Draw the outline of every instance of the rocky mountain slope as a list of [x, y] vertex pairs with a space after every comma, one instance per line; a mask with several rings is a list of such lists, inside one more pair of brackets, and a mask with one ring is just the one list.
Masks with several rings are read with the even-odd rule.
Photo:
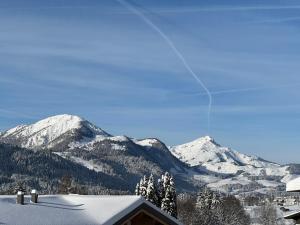
[[212, 188], [226, 192], [236, 193], [255, 192], [264, 193], [284, 189], [284, 183], [294, 177], [299, 172], [294, 165], [284, 166], [264, 160], [258, 157], [245, 155], [229, 148], [220, 146], [210, 137], [203, 137], [191, 142], [168, 149], [165, 144], [156, 138], [150, 138], [139, 140], [123, 136], [113, 136], [84, 119], [74, 115], [58, 115], [42, 120], [30, 125], [22, 125], [11, 129], [0, 134], [0, 142], [26, 148], [35, 151], [36, 153], [49, 151], [55, 156], [85, 168], [95, 173], [105, 174], [107, 179], [116, 179], [121, 182], [120, 189], [132, 191], [136, 183], [142, 175], [152, 173], [157, 177], [165, 171], [171, 172], [175, 177], [179, 190], [195, 191], [205, 184]]

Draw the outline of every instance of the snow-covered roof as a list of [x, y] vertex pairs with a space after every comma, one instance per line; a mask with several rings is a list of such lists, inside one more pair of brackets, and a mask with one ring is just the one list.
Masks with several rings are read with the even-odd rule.
[[297, 178], [292, 180], [286, 184], [286, 191], [291, 192], [300, 192], [300, 177]]
[[293, 212], [288, 214], [283, 217], [286, 219], [296, 219], [300, 218], [300, 211], [295, 211]]
[[182, 225], [176, 219], [170, 216], [159, 209], [139, 196], [118, 196], [72, 195], [47, 195], [39, 197], [39, 203], [30, 203], [30, 196], [25, 196], [25, 205], [20, 205], [16, 204], [16, 196], [10, 196], [4, 195], [0, 197], [0, 224], [19, 225], [64, 225], [68, 224], [77, 225], [112, 225], [142, 205], [145, 204], [149, 206], [154, 210], [158, 212], [176, 224]]

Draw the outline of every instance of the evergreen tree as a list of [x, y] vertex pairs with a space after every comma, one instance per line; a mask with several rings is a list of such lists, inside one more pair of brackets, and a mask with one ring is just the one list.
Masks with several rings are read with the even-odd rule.
[[161, 201], [161, 209], [168, 213], [169, 214], [174, 217], [177, 217], [177, 201], [175, 185], [173, 178], [167, 171], [163, 177], [163, 185], [164, 193], [163, 197]]
[[221, 198], [218, 194], [217, 192], [212, 192], [211, 207], [213, 209], [215, 209], [219, 207], [221, 203]]
[[141, 179], [140, 184], [140, 195], [144, 197], [145, 199], [147, 195], [147, 193], [148, 179], [146, 175], [143, 175], [145, 176]]
[[173, 177], [167, 172], [163, 175], [162, 175], [161, 179], [158, 179], [157, 186], [154, 179], [154, 175], [153, 177], [152, 173], [148, 179], [145, 175], [136, 186], [135, 193], [142, 196], [148, 201], [160, 208], [172, 216], [176, 218], [177, 218], [177, 198], [175, 185]]
[[205, 187], [203, 191], [198, 194], [196, 206], [198, 206], [196, 207], [203, 210], [205, 209], [210, 210], [212, 208], [213, 196], [213, 192], [209, 190], [209, 189]]
[[162, 200], [161, 205], [161, 209], [171, 215], [171, 192], [170, 187], [167, 187], [166, 191], [165, 189], [165, 195], [163, 199]]
[[170, 177], [171, 177], [169, 173], [167, 172], [162, 176], [163, 180], [163, 185], [165, 190], [167, 190], [167, 189], [170, 184]]
[[223, 224], [218, 222], [221, 214], [220, 212], [221, 200], [219, 196], [214, 192], [205, 187], [202, 192], [200, 192], [197, 198], [196, 207], [199, 212], [199, 221], [196, 223], [207, 224]]
[[173, 177], [171, 175], [170, 180], [170, 194], [171, 198], [170, 205], [170, 213], [173, 217], [177, 218], [177, 197], [175, 185]]
[[[209, 191], [208, 189], [204, 189], [200, 194], [199, 192], [197, 208], [196, 205], [196, 199], [193, 195], [188, 198], [178, 198], [178, 216], [181, 222], [188, 225], [204, 224], [207, 225], [250, 225], [250, 218], [244, 209], [239, 200], [232, 196], [221, 197], [218, 193]], [[260, 218], [265, 221], [266, 215], [259, 214]], [[261, 220], [259, 224], [265, 224]], [[272, 225], [276, 225], [277, 224], [273, 221]], [[209, 201], [205, 201], [205, 199], [210, 199]], [[259, 209], [260, 212], [264, 210]]]
[[153, 175], [151, 174], [148, 181], [147, 189], [146, 200], [147, 200], [153, 204], [156, 205], [158, 204], [158, 200], [157, 191]]
[[164, 198], [165, 194], [165, 192], [163, 184], [163, 174], [161, 178], [162, 179], [158, 179], [157, 192], [158, 199], [157, 206], [160, 208], [162, 204], [162, 199]]
[[135, 192], [136, 195], [140, 195], [140, 183], [137, 183], [136, 187]]

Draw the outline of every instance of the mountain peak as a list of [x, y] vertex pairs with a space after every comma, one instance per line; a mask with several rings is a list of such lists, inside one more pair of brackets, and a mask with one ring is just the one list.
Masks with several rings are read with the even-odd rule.
[[192, 146], [193, 148], [193, 150], [199, 149], [203, 148], [203, 147], [208, 145], [215, 146], [221, 146], [215, 142], [214, 138], [213, 138], [210, 136], [202, 136], [204, 137], [200, 137], [194, 140], [184, 144], [178, 146], [188, 147], [186, 148], [191, 149]]
[[42, 120], [74, 120], [72, 121], [77, 120], [78, 122], [78, 120], [82, 121], [85, 120], [85, 119], [77, 115], [67, 114], [60, 114], [56, 115], [50, 116]]
[[59, 124], [66, 129], [78, 128], [79, 127], [81, 122], [85, 121], [84, 119], [78, 116], [74, 115], [64, 114], [60, 114], [62, 115], [57, 115], [46, 118], [39, 121], [32, 125], [33, 126], [34, 126], [37, 128], [41, 127], [42, 128], [48, 126], [52, 126], [58, 124]]
[[41, 147], [49, 147], [49, 144], [59, 140], [62, 136], [68, 134], [69, 136], [73, 136], [77, 139], [80, 139], [82, 137], [93, 137], [97, 135], [106, 136], [104, 137], [111, 136], [101, 129], [94, 125], [88, 121], [76, 115], [63, 114], [61, 115], [57, 115], [46, 118], [39, 121], [30, 125], [24, 125], [13, 128], [5, 132], [1, 137], [4, 141], [20, 143], [22, 147], [32, 148]]
[[202, 142], [200, 143], [209, 142], [214, 142], [214, 138], [213, 138], [210, 136], [202, 136], [204, 137], [200, 137], [193, 141], [191, 142]]
[[201, 166], [211, 171], [216, 172], [220, 170], [224, 173], [229, 173], [234, 174], [239, 170], [243, 170], [247, 172], [251, 172], [255, 168], [261, 168], [267, 166], [274, 166], [274, 164], [266, 162], [265, 160], [259, 159], [255, 157], [246, 155], [233, 150], [227, 147], [223, 147], [216, 143], [212, 137], [208, 136], [204, 136], [188, 143], [172, 147], [170, 150], [174, 156], [178, 158], [191, 166]]

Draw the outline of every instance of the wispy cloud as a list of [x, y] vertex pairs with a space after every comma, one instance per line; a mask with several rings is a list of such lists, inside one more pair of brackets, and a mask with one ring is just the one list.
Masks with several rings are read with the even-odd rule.
[[247, 11], [268, 10], [285, 10], [296, 9], [300, 9], [300, 5], [262, 5], [242, 6], [219, 6], [215, 5], [217, 6], [208, 6], [210, 7], [205, 6], [201, 7], [197, 6], [184, 7], [172, 8], [159, 9], [157, 10], [153, 9], [155, 12], [160, 13], [182, 13], [201, 12], [224, 12], [228, 11], [232, 12], [237, 11]]
[[[102, 112], [109, 113], [115, 115], [126, 115], [134, 117], [136, 116], [141, 117], [149, 117], [149, 115], [156, 117], [169, 116], [173, 118], [175, 117], [179, 117], [183, 115], [193, 115], [200, 118], [202, 113], [206, 111], [206, 105], [200, 106], [189, 106], [181, 107], [177, 106], [167, 107], [147, 107], [149, 108], [141, 107], [129, 107], [125, 106], [121, 107], [106, 107], [98, 110]], [[239, 114], [242, 115], [249, 114], [256, 115], [288, 113], [300, 112], [300, 104], [279, 105], [244, 105], [238, 104], [236, 105], [218, 105], [214, 106], [212, 112], [218, 114], [229, 115], [227, 114], [235, 115]]]
[[281, 23], [295, 21], [299, 21], [300, 19], [299, 15], [294, 17], [290, 17], [274, 18], [265, 19], [250, 21], [246, 23], [251, 24], [255, 24], [255, 23], [259, 24], [262, 23], [260, 24], [267, 23]]
[[23, 113], [20, 111], [5, 109], [1, 109], [0, 107], [0, 117], [12, 118], [16, 118], [31, 119], [36, 119], [39, 117], [35, 117], [37, 116], [31, 114]]
[[[285, 4], [281, 5], [266, 5], [259, 4], [255, 5], [241, 6], [236, 5], [228, 6], [221, 5], [203, 6], [191, 6], [169, 7], [161, 7], [159, 8], [151, 7], [151, 13], [181, 13], [214, 12], [226, 12], [245, 11], [278, 10], [289, 10], [293, 9], [297, 10], [300, 9], [300, 5], [289, 5]], [[0, 7], [0, 10], [57, 10], [62, 9], [60, 10], [81, 9], [94, 9], [100, 6], [96, 4], [72, 5], [62, 4], [60, 5], [56, 5], [24, 7]], [[110, 7], [105, 7], [100, 10], [99, 13], [106, 14], [129, 14], [133, 13], [115, 6], [108, 6]], [[149, 11], [141, 9], [141, 13], [149, 13]]]
[[[251, 92], [262, 91], [272, 89], [279, 89], [291, 87], [299, 87], [300, 85], [300, 83], [289, 83], [291, 84], [273, 85], [261, 87], [256, 87], [242, 88], [228, 89], [216, 91], [212, 91], [211, 94], [214, 95], [218, 95], [231, 94], [243, 92]], [[200, 93], [186, 94], [189, 96], [202, 96], [206, 94], [207, 93], [201, 92]]]

